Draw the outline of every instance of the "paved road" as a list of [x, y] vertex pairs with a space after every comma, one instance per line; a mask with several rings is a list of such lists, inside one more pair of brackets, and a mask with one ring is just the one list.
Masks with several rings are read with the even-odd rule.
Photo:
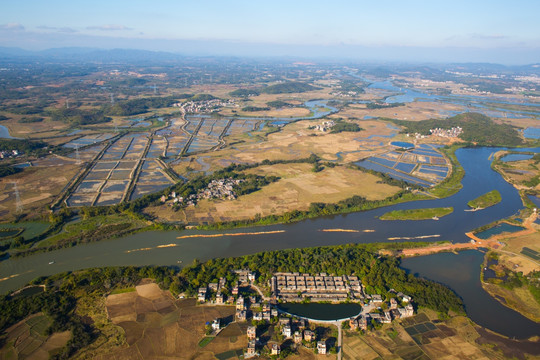
[[338, 347], [337, 360], [342, 360], [342, 323], [340, 322], [337, 323], [338, 333]]

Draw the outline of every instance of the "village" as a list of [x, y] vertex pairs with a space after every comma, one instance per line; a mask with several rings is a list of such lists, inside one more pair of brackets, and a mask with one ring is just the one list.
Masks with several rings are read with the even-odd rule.
[[[233, 270], [236, 280], [229, 284], [225, 277], [198, 289], [197, 300], [200, 306], [227, 305], [236, 307], [234, 319], [216, 319], [206, 325], [206, 336], [216, 336], [232, 322], [247, 323], [246, 333], [248, 345], [243, 358], [267, 355], [285, 357], [292, 351], [302, 346], [318, 354], [337, 353], [337, 340], [331, 333], [329, 327], [334, 325], [355, 331], [366, 331], [395, 320], [415, 316], [411, 297], [391, 289], [386, 300], [379, 294], [366, 294], [365, 288], [357, 276], [330, 276], [324, 273], [316, 275], [293, 273], [274, 273], [268, 285], [271, 291], [265, 291], [270, 296], [265, 296], [263, 290], [256, 284], [257, 274], [249, 270]], [[300, 301], [341, 303], [345, 301], [357, 302], [362, 306], [359, 314], [349, 318], [326, 321], [308, 318], [288, 313], [279, 307], [279, 303], [294, 302]]]
[[177, 107], [182, 109], [186, 113], [210, 113], [219, 111], [223, 107], [238, 107], [239, 105], [235, 103], [234, 99], [225, 100], [219, 99], [212, 99], [210, 100], [194, 101], [190, 101], [183, 103], [177, 103], [173, 104], [173, 107]]
[[439, 128], [431, 129], [429, 130], [431, 134], [431, 135], [435, 136], [451, 138], [456, 138], [460, 135], [462, 134], [463, 130], [462, 128], [458, 126], [459, 127], [453, 127], [450, 129], [445, 129]]
[[[199, 201], [203, 199], [223, 199], [232, 200], [236, 199], [236, 194], [233, 188], [246, 180], [240, 179], [236, 179], [228, 178], [226, 179], [212, 180], [205, 189], [200, 190], [197, 194], [192, 194], [185, 198], [181, 196], [177, 196], [176, 192], [171, 192], [168, 197], [172, 199], [171, 207], [173, 205], [179, 205], [194, 206]], [[160, 200], [163, 204], [168, 200], [167, 196], [162, 195]]]
[[19, 150], [13, 149], [15, 150], [6, 150], [0, 151], [0, 159], [14, 158], [19, 156], [23, 154], [18, 151]]

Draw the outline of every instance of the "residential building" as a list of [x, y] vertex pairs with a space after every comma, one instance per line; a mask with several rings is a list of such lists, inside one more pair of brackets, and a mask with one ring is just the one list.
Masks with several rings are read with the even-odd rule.
[[247, 331], [247, 338], [251, 340], [256, 339], [256, 326], [248, 326]]
[[326, 348], [326, 342], [324, 341], [318, 341], [317, 344], [317, 350], [318, 354], [326, 354], [327, 349]]

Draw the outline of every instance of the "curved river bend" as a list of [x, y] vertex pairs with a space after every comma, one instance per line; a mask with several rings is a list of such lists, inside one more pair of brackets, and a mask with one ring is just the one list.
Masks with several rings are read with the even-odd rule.
[[[114, 266], [169, 265], [190, 264], [195, 258], [205, 260], [216, 257], [239, 256], [269, 250], [355, 243], [384, 242], [391, 238], [414, 238], [437, 235], [439, 236], [416, 240], [431, 241], [446, 240], [456, 242], [467, 242], [468, 238], [464, 234], [472, 229], [517, 213], [523, 206], [517, 191], [490, 168], [489, 156], [500, 148], [476, 148], [472, 149], [459, 149], [456, 154], [466, 173], [462, 183], [464, 188], [453, 196], [443, 199], [416, 201], [363, 212], [314, 219], [292, 224], [285, 224], [229, 230], [224, 233], [237, 233], [283, 231], [278, 233], [247, 236], [226, 236], [207, 238], [191, 238], [177, 239], [177, 237], [193, 234], [216, 234], [218, 231], [147, 232], [99, 242], [16, 259], [10, 259], [0, 262], [0, 294], [22, 286], [36, 277], [91, 267]], [[434, 207], [453, 206], [455, 212], [436, 221], [430, 220], [413, 222], [403, 221], [382, 221], [377, 218], [389, 210]], [[467, 202], [495, 188], [502, 194], [502, 201], [494, 206], [478, 212], [466, 212]], [[360, 232], [321, 232], [321, 229], [356, 229]], [[524, 318], [516, 312], [512, 312], [518, 324]], [[475, 310], [468, 308], [468, 314], [472, 317]], [[454, 289], [461, 297], [466, 298], [458, 289]], [[522, 150], [538, 152], [538, 148]], [[479, 317], [478, 324], [485, 325]], [[432, 270], [437, 271], [437, 263]]]

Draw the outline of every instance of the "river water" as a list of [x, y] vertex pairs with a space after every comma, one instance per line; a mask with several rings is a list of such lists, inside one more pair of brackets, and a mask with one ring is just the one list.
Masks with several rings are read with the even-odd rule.
[[444, 253], [412, 258], [406, 258], [402, 260], [401, 266], [412, 273], [447, 285], [457, 293], [463, 300], [467, 314], [474, 322], [489, 329], [512, 338], [523, 339], [540, 334], [540, 324], [528, 319], [516, 312], [508, 308], [492, 297], [482, 288], [480, 280], [480, 273], [484, 255], [481, 251], [467, 250], [458, 254]]
[[0, 125], [0, 138], [13, 139], [19, 139], [15, 137], [14, 137], [10, 135], [9, 130], [8, 128], [2, 125]]

